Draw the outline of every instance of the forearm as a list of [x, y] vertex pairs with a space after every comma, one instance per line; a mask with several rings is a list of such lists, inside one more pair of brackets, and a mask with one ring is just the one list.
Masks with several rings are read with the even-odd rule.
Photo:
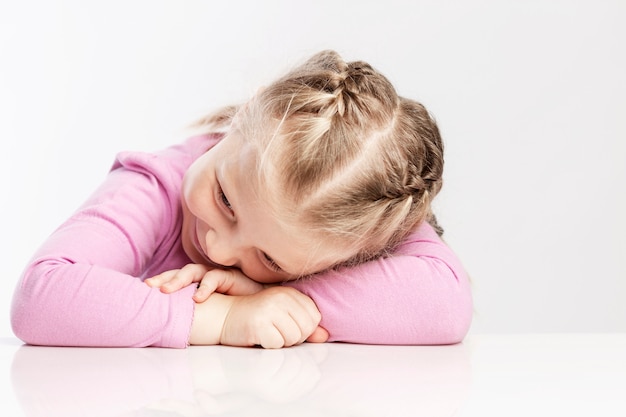
[[314, 300], [322, 315], [321, 325], [330, 333], [330, 341], [381, 344], [445, 344], [459, 342], [465, 336], [471, 322], [472, 312], [472, 301], [469, 280], [459, 259], [440, 239], [428, 224], [424, 222], [391, 256], [382, 258], [350, 268], [344, 268], [315, 276], [311, 279], [298, 281], [285, 284], [302, 291]]
[[374, 344], [393, 344], [414, 345], [455, 343], [461, 341], [468, 329], [471, 319], [472, 307], [469, 285], [463, 276], [460, 281], [442, 261], [404, 257], [390, 260], [381, 260], [376, 263], [333, 272], [311, 279], [289, 284], [313, 299], [322, 315], [321, 326], [329, 332], [331, 341]]
[[11, 316], [14, 333], [26, 343], [38, 345], [120, 347], [134, 347], [151, 346], [185, 348], [193, 314], [192, 287], [173, 294], [164, 294], [143, 284], [140, 279], [112, 270], [92, 265], [63, 263], [59, 260], [47, 260], [36, 264], [26, 272], [15, 293]]
[[233, 301], [233, 296], [217, 293], [212, 293], [207, 300], [201, 303], [195, 303], [194, 315], [189, 338], [189, 345], [216, 345], [221, 343], [221, 336], [225, 321]]

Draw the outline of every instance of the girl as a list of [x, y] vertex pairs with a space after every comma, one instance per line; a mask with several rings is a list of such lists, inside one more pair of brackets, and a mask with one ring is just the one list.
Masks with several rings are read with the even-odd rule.
[[120, 153], [105, 182], [69, 220], [58, 228], [34, 255], [15, 291], [12, 309], [12, 324], [15, 334], [26, 343], [39, 345], [184, 347], [190, 344], [224, 344], [242, 346], [284, 347], [309, 342], [338, 341], [381, 344], [447, 344], [461, 341], [469, 328], [472, 308], [468, 279], [458, 259], [438, 236], [439, 229], [429, 206], [442, 184], [443, 148], [438, 128], [422, 104], [398, 96], [389, 81], [365, 62], [344, 62], [336, 52], [323, 51], [261, 91], [242, 106], [228, 108], [199, 122], [203, 134], [155, 154]]

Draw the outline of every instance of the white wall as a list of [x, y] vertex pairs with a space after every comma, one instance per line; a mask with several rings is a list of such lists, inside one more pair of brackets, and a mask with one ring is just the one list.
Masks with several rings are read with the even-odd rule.
[[423, 101], [437, 117], [447, 146], [446, 184], [436, 206], [448, 240], [464, 261], [473, 279], [476, 313], [472, 332], [626, 331], [626, 171], [626, 2], [618, 0], [558, 1], [322, 1], [306, 3], [286, 1], [171, 1], [67, 1], [1, 2], [0, 9], [0, 176], [3, 197], [1, 212], [3, 283], [0, 335], [11, 335], [8, 317], [12, 291], [30, 254], [83, 200], [104, 177], [118, 150], [155, 150], [181, 139], [179, 129], [196, 117], [223, 104], [239, 102], [294, 63], [325, 47], [336, 49], [349, 59], [365, 59], [390, 77], [402, 94]]

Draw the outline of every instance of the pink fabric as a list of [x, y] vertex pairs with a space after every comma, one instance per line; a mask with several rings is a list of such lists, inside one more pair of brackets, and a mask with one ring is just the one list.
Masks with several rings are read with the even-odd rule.
[[379, 259], [356, 267], [330, 272], [302, 281], [287, 284], [310, 296], [316, 303], [322, 315], [321, 326], [329, 331], [331, 341], [377, 344], [450, 344], [460, 342], [468, 331], [472, 315], [472, 301], [468, 277], [456, 256], [441, 240], [429, 224], [425, 222], [403, 243], [391, 257]]
[[[12, 331], [24, 342], [37, 345], [138, 347], [147, 346], [182, 348], [187, 347], [194, 309], [193, 295], [195, 284], [168, 296], [144, 284], [142, 280], [163, 271], [181, 267], [190, 261], [183, 251], [180, 240], [181, 217], [180, 188], [183, 175], [189, 165], [219, 140], [219, 136], [199, 136], [157, 153], [124, 152], [119, 154], [106, 180], [83, 205], [43, 243], [27, 266], [15, 290], [11, 312]], [[287, 284], [309, 295], [316, 303], [323, 317], [322, 324], [329, 332], [333, 341], [386, 344], [437, 344], [456, 343], [463, 339], [471, 323], [472, 303], [467, 276], [457, 258], [428, 225], [424, 224], [389, 258]]]

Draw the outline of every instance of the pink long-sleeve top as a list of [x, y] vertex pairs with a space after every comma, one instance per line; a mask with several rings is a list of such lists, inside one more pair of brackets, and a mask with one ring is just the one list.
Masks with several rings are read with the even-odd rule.
[[[16, 287], [11, 308], [11, 323], [15, 335], [26, 343], [37, 345], [134, 347], [150, 346], [180, 348], [187, 347], [195, 306], [192, 299], [195, 284], [166, 295], [146, 285], [143, 280], [164, 271], [179, 268], [191, 262], [182, 249], [180, 230], [182, 223], [180, 196], [183, 175], [193, 161], [218, 142], [218, 134], [194, 137], [157, 153], [126, 152], [120, 153], [105, 181], [79, 209], [46, 240], [33, 256]], [[283, 284], [294, 287], [312, 298], [322, 315], [321, 325], [330, 333], [330, 341], [379, 344], [447, 344], [460, 342], [468, 331], [472, 314], [472, 302], [468, 278], [458, 258], [441, 240], [428, 224], [424, 223], [399, 246], [393, 255], [357, 266], [319, 274], [310, 278]]]

